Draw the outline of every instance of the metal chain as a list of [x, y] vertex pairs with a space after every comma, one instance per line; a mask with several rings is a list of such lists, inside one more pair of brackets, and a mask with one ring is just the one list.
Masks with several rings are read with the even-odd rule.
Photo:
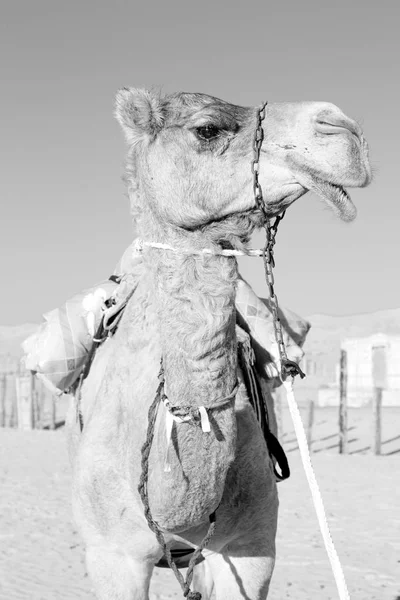
[[262, 188], [259, 179], [259, 173], [260, 167], [259, 163], [262, 144], [264, 137], [264, 131], [262, 125], [265, 115], [267, 103], [265, 101], [257, 111], [257, 125], [254, 136], [253, 143], [253, 158], [251, 168], [253, 175], [253, 188], [256, 205], [262, 214], [263, 218], [263, 224], [266, 234], [266, 241], [263, 250], [263, 259], [266, 281], [269, 289], [270, 303], [273, 316], [274, 331], [279, 353], [281, 364], [281, 376], [284, 381], [288, 376], [295, 377], [298, 373], [302, 379], [305, 376], [298, 364], [288, 359], [284, 342], [283, 337], [282, 327], [279, 316], [279, 306], [274, 287], [275, 284], [273, 270], [275, 266], [274, 255], [274, 247], [276, 240], [276, 236], [279, 224], [285, 215], [286, 210], [276, 217], [272, 225], [267, 214], [266, 206], [263, 200]]

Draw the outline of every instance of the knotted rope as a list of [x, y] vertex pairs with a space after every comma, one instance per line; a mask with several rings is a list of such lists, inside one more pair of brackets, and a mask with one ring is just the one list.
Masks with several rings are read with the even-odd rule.
[[148, 491], [148, 479], [149, 457], [154, 437], [156, 419], [159, 406], [164, 397], [164, 386], [165, 382], [162, 362], [158, 377], [159, 383], [155, 397], [148, 411], [148, 426], [146, 440], [141, 449], [141, 463], [142, 471], [139, 484], [138, 489], [144, 508], [144, 513], [149, 527], [153, 532], [165, 555], [169, 566], [174, 573], [182, 589], [183, 596], [189, 600], [201, 600], [202, 596], [199, 592], [194, 592], [189, 589], [193, 578], [193, 571], [197, 561], [200, 556], [202, 551], [208, 544], [215, 532], [216, 522], [216, 515], [215, 510], [209, 517], [210, 524], [206, 535], [198, 547], [194, 551], [189, 563], [185, 579], [176, 565], [172, 557], [171, 551], [166, 542], [163, 534], [159, 526], [152, 516], [149, 504]]

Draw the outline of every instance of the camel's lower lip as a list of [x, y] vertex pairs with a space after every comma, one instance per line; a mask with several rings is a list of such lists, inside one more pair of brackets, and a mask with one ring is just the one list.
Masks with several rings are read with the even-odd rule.
[[326, 181], [314, 179], [306, 185], [307, 188], [315, 193], [331, 207], [343, 221], [350, 221], [354, 220], [357, 214], [357, 211], [348, 193], [342, 186]]

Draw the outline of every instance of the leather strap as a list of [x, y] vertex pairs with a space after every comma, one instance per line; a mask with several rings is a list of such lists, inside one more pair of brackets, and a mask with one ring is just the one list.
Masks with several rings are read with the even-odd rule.
[[[262, 431], [270, 455], [272, 459], [274, 473], [277, 481], [282, 481], [290, 477], [290, 469], [287, 457], [280, 443], [270, 429], [269, 423], [268, 410], [262, 392], [257, 372], [253, 361], [249, 355], [249, 352], [244, 343], [238, 342], [238, 349], [239, 359], [243, 374], [250, 402]], [[279, 466], [279, 471], [275, 467]]]

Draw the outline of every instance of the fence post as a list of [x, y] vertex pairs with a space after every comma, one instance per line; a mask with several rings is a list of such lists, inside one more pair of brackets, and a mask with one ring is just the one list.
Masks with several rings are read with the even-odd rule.
[[372, 403], [373, 407], [373, 452], [377, 455], [381, 455], [381, 425], [382, 421], [381, 417], [382, 409], [382, 401], [383, 391], [387, 386], [386, 345], [378, 345], [372, 347], [372, 377], [374, 389], [373, 394], [373, 399]]
[[[14, 390], [12, 391], [10, 399], [10, 404], [9, 421], [8, 426], [11, 428], [16, 428], [18, 425], [17, 412], [16, 405], [17, 401], [16, 396], [16, 385], [13, 385]], [[16, 382], [17, 373], [11, 373], [10, 375], [14, 376], [14, 381]]]
[[381, 418], [382, 396], [382, 388], [378, 387], [374, 387], [373, 404], [373, 414], [374, 432], [374, 436], [373, 450], [375, 455], [381, 455]]
[[56, 398], [55, 394], [52, 394], [51, 399], [51, 413], [50, 428], [51, 430], [55, 430], [56, 428]]
[[347, 399], [348, 366], [347, 365], [347, 352], [342, 349], [340, 355], [340, 395], [339, 418], [339, 454], [347, 454], [348, 438], [348, 422]]
[[33, 429], [33, 413], [32, 390], [32, 382], [31, 375], [25, 375], [17, 374], [16, 379], [17, 408], [18, 422], [18, 429], [29, 430]]
[[36, 400], [37, 414], [36, 429], [43, 429], [43, 415], [44, 401], [44, 397], [43, 384], [36, 378], [35, 386]]
[[33, 421], [33, 428], [38, 429], [40, 426], [39, 398], [37, 382], [34, 372], [31, 371], [31, 387], [32, 399]]
[[311, 451], [312, 441], [312, 435], [314, 419], [314, 410], [315, 406], [314, 401], [312, 398], [309, 403], [308, 421], [307, 434], [307, 441], [309, 450]]
[[6, 404], [7, 382], [7, 375], [4, 373], [2, 377], [1, 388], [1, 419], [0, 426], [5, 428], [6, 424]]

